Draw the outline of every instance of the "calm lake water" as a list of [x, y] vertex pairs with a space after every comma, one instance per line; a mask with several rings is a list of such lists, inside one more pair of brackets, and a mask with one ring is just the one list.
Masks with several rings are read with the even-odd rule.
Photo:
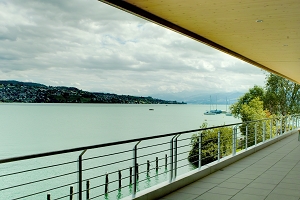
[[[0, 125], [1, 129], [0, 152], [0, 159], [8, 157], [65, 149], [82, 146], [98, 144], [136, 138], [189, 130], [196, 129], [205, 121], [210, 125], [219, 125], [240, 122], [240, 120], [223, 114], [217, 115], [204, 115], [203, 113], [209, 109], [209, 105], [157, 105], [91, 104], [6, 104], [2, 103], [0, 106]], [[226, 105], [219, 105], [218, 109], [226, 110]], [[154, 109], [152, 112], [148, 109]]]
[[[45, 152], [117, 141], [144, 137], [182, 131], [190, 130], [199, 128], [203, 122], [207, 122], [211, 126], [241, 122], [240, 120], [224, 114], [214, 115], [204, 115], [203, 113], [210, 108], [208, 105], [131, 105], [99, 104], [6, 104], [2, 103], [0, 106], [1, 113], [0, 118], [1, 135], [0, 146], [0, 159], [11, 157]], [[27, 169], [64, 162], [68, 159], [76, 161], [78, 156], [78, 153], [65, 156], [41, 159], [34, 162], [24, 162], [20, 164], [7, 164], [0, 166], [0, 174]], [[37, 177], [54, 175], [77, 170], [77, 165], [76, 163], [68, 167], [64, 167], [57, 169], [51, 169], [40, 172], [43, 174], [21, 175], [16, 176], [13, 181], [7, 177], [2, 178], [1, 183], [8, 186], [13, 185], [13, 182], [36, 180]], [[104, 168], [88, 171], [84, 174], [86, 179], [102, 174], [120, 169], [126, 168], [132, 164], [132, 160], [117, 166], [111, 166]], [[14, 192], [8, 191], [0, 192], [0, 199], [12, 199], [17, 192], [21, 193], [22, 189], [26, 192], [37, 189], [44, 190], [45, 184], [21, 189], [17, 188]], [[168, 179], [168, 175], [163, 170], [160, 176], [153, 174], [153, 179], [146, 180], [144, 184], [140, 184], [138, 190], [143, 189]], [[54, 187], [65, 182], [68, 183], [77, 181], [77, 173], [69, 177], [46, 185], [50, 187]], [[93, 160], [89, 161], [85, 161], [85, 168], [103, 163], [111, 162], [111, 158], [104, 158], [99, 161]], [[113, 152], [115, 148], [98, 151], [89, 151], [85, 156], [96, 156]], [[113, 195], [106, 199], [115, 199], [130, 195], [130, 189], [124, 188], [117, 196]], [[182, 148], [181, 160], [187, 164], [187, 156], [190, 146]], [[119, 151], [131, 150], [133, 144], [118, 147]], [[66, 195], [67, 188], [55, 193], [61, 195]], [[41, 195], [31, 199], [38, 199], [45, 198], [45, 193]], [[103, 176], [100, 179], [91, 183], [103, 183]], [[226, 110], [226, 105], [219, 105], [218, 109]], [[142, 153], [149, 154], [149, 150], [140, 150], [140, 156]], [[132, 158], [132, 152], [121, 156]], [[189, 169], [189, 166], [180, 169], [182, 173]], [[169, 149], [168, 143], [165, 147], [158, 147], [162, 150]], [[139, 163], [145, 163], [146, 159], [140, 158]], [[124, 172], [123, 177], [128, 176], [128, 172]], [[165, 155], [161, 152], [160, 158]], [[142, 143], [147, 146], [147, 141]], [[120, 157], [113, 158], [117, 161]], [[100, 192], [104, 193], [102, 187]]]

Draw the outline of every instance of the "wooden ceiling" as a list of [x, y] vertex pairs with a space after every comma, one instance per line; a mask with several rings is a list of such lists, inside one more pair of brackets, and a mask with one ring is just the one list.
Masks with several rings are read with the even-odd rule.
[[287, 78], [299, 84], [300, 82], [300, 0], [199, 0], [106, 0], [99, 0], [101, 1], [146, 19], [199, 41], [217, 49], [241, 59], [263, 69], [277, 74]]

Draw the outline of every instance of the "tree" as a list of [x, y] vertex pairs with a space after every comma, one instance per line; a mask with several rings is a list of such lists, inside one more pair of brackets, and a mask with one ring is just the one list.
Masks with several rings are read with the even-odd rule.
[[246, 105], [250, 103], [253, 99], [257, 98], [261, 101], [264, 101], [265, 97], [265, 92], [263, 88], [258, 86], [254, 86], [253, 88], [249, 89], [249, 91], [239, 98], [238, 102], [237, 102], [229, 107], [234, 117], [241, 117], [242, 119], [242, 121], [249, 121], [249, 120], [246, 115], [241, 116], [242, 109], [243, 105]]
[[[274, 130], [272, 130], [272, 134], [275, 135], [275, 129], [274, 125], [275, 121], [271, 120], [268, 121], [268, 123], [261, 121], [257, 121], [258, 120], [266, 119], [275, 117], [271, 115], [271, 114], [268, 110], [264, 109], [263, 102], [257, 97], [253, 99], [247, 104], [242, 105], [240, 114], [243, 122], [245, 122], [239, 127], [242, 134], [244, 136], [246, 136], [246, 131], [247, 133], [247, 146], [249, 147], [255, 144], [255, 130], [256, 128], [257, 140], [258, 143], [262, 141], [263, 139], [263, 130], [265, 130], [265, 139], [271, 138], [270, 137], [270, 130], [271, 126], [270, 123], [272, 123], [272, 126]], [[242, 141], [242, 146], [245, 146], [245, 138], [243, 138]], [[258, 122], [253, 122], [251, 121], [256, 121]]]
[[[188, 158], [189, 162], [193, 164], [193, 166], [198, 167], [199, 153], [199, 142], [200, 132], [201, 134], [201, 150], [200, 148], [201, 156], [201, 165], [205, 165], [218, 159], [218, 132], [220, 132], [220, 157], [223, 157], [228, 155], [232, 153], [232, 127], [223, 127], [221, 128], [214, 128], [201, 131], [198, 133], [193, 135], [191, 139], [191, 143], [192, 149], [190, 150]], [[201, 127], [199, 127], [204, 129], [207, 128], [207, 123], [203, 123]]]
[[[240, 145], [244, 148], [245, 146], [246, 136], [247, 134], [247, 146], [249, 147], [255, 144], [255, 131], [257, 135], [257, 142], [261, 142], [263, 139], [263, 135], [264, 133], [267, 140], [270, 135], [270, 127], [271, 127], [270, 123], [274, 123], [275, 122], [270, 120], [269, 124], [261, 121], [253, 122], [253, 121], [265, 119], [273, 117], [269, 111], [265, 108], [266, 102], [265, 92], [263, 88], [258, 86], [254, 86], [253, 88], [249, 89], [249, 91], [239, 98], [238, 102], [232, 105], [231, 105], [230, 109], [234, 117], [238, 117], [242, 119], [243, 124], [239, 126], [240, 131], [242, 136]], [[262, 130], [266, 130], [265, 134]], [[271, 134], [275, 134], [274, 130]]]
[[277, 75], [271, 73], [266, 76], [266, 83], [265, 90], [266, 88], [264, 103], [264, 107], [269, 110], [272, 114], [281, 115], [285, 115], [283, 116], [290, 114], [299, 113], [300, 111], [300, 85]]

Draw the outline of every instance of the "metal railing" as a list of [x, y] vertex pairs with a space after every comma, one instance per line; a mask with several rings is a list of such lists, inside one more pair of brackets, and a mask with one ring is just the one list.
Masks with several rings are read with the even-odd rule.
[[238, 151], [243, 151], [280, 135], [299, 126], [299, 115], [275, 118], [204, 128], [180, 132], [109, 143], [51, 152], [4, 159], [0, 160], [0, 199], [83, 199], [120, 199], [130, 195], [135, 196], [137, 192], [165, 181], [172, 182], [180, 175], [213, 162], [218, 162], [228, 155], [234, 156]]

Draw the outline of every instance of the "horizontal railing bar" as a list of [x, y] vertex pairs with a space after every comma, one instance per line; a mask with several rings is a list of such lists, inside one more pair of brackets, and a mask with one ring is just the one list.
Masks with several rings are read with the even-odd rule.
[[[100, 185], [96, 186], [95, 186], [91, 188], [89, 188], [90, 192], [92, 190], [100, 187], [104, 185], [98, 186]], [[120, 189], [125, 188], [131, 185], [129, 184], [127, 185], [125, 185], [120, 188]], [[86, 189], [81, 192], [86, 192], [87, 190]], [[93, 198], [95, 198], [94, 196]], [[90, 199], [92, 199], [91, 197]], [[102, 195], [103, 195], [103, 194], [102, 193]]]
[[22, 156], [3, 159], [0, 160], [0, 164], [5, 163], [36, 158], [56, 155], [75, 152], [80, 151], [91, 149], [99, 148], [117, 145], [131, 143], [140, 141], [160, 138], [172, 136], [180, 134], [185, 134], [199, 131], [203, 131], [211, 129], [226, 127], [231, 126], [257, 122], [275, 119], [278, 118], [278, 117], [274, 118], [269, 118], [251, 121], [247, 122], [243, 122], [230, 124], [211, 127], [196, 129], [191, 130], [187, 131], [176, 132], [165, 134], [140, 138], [126, 140], [120, 141], [101, 144], [86, 146], [68, 149], [62, 150], [43, 153], [28, 155]]
[[90, 200], [103, 196], [105, 194], [101, 194], [101, 195], [96, 196], [89, 199]]
[[[191, 152], [189, 151], [185, 151], [183, 152], [176, 154], [178, 155], [185, 154]], [[198, 156], [198, 155], [197, 154], [197, 156]]]
[[[24, 160], [56, 155], [75, 152], [82, 150], [101, 148], [124, 144], [132, 143], [136, 141], [148, 140], [152, 139], [163, 138], [176, 135], [191, 133], [198, 131], [203, 131], [232, 126], [234, 126], [240, 131], [235, 131], [235, 133], [241, 133], [240, 137], [235, 136], [235, 139], [239, 140], [239, 143], [235, 147], [237, 151], [243, 151], [250, 147], [254, 146], [253, 141], [257, 144], [264, 143], [264, 142], [276, 137], [280, 134], [277, 129], [278, 126], [281, 127], [286, 126], [283, 129], [284, 132], [293, 129], [293, 124], [291, 125], [286, 122], [286, 124], [278, 125], [275, 132], [273, 129], [267, 130], [266, 123], [260, 123], [260, 121], [270, 122], [270, 126], [272, 127], [270, 120], [277, 121], [273, 119], [263, 119], [250, 122], [244, 122], [232, 124], [197, 129], [179, 132], [141, 138], [121, 141], [75, 148], [50, 152], [10, 158], [0, 160], [0, 164]], [[172, 156], [165, 156], [156, 160], [150, 161], [152, 166], [147, 170], [143, 167], [140, 169], [144, 169], [137, 174], [142, 175], [147, 174], [147, 179], [138, 180], [139, 183], [150, 178], [153, 178], [171, 171], [165, 168], [164, 172], [160, 173], [163, 169], [162, 167], [170, 165], [163, 165], [159, 166], [159, 170], [152, 165], [157, 160], [161, 161]], [[231, 154], [233, 150], [221, 150], [214, 149], [210, 151], [210, 155], [206, 154], [206, 157], [202, 156], [202, 160], [209, 158], [206, 162], [211, 160], [216, 161], [218, 155], [225, 157]], [[77, 171], [59, 175], [25, 183], [0, 189], [0, 191], [6, 190], [36, 183], [66, 176], [77, 173]], [[69, 162], [63, 163], [25, 170], [4, 175], [0, 175], [0, 178], [27, 172], [35, 171], [48, 168], [71, 164], [79, 161], [71, 161]], [[253, 131], [252, 126], [256, 123], [262, 132], [261, 127], [264, 127], [264, 137], [261, 133], [257, 134], [257, 138], [261, 138], [256, 142], [253, 137], [254, 132], [248, 132], [248, 138], [244, 135], [243, 135], [246, 128], [245, 124], [251, 125], [251, 131]], [[79, 182], [74, 183], [69, 183], [65, 185], [52, 188], [39, 192], [16, 198], [16, 199], [20, 199], [65, 187]], [[114, 162], [82, 170], [84, 171], [99, 168], [132, 160], [132, 158]], [[130, 152], [133, 150], [127, 150], [127, 151], [112, 153], [104, 155], [87, 158], [82, 160], [88, 160]], [[217, 144], [215, 139], [204, 140], [208, 144], [201, 147], [216, 147]], [[140, 158], [168, 151], [171, 149], [169, 147], [168, 149], [142, 155], [137, 158]], [[114, 174], [119, 171], [128, 170], [128, 167], [121, 170], [119, 170], [104, 174], [100, 176], [87, 179], [85, 180], [89, 180], [102, 177], [108, 174]], [[118, 182], [120, 180], [128, 179], [130, 176], [123, 177], [118, 179], [112, 176], [110, 184]], [[159, 144], [151, 145], [139, 148], [137, 149], [144, 149], [171, 143], [169, 142]], [[221, 145], [223, 143], [232, 142], [232, 136], [221, 141]], [[179, 169], [190, 165], [190, 163], [196, 163], [199, 161], [194, 161], [175, 168]], [[191, 145], [191, 143], [187, 144], [185, 145], [173, 147], [173, 150], [189, 146]], [[177, 142], [190, 140], [194, 136], [187, 138], [176, 139]], [[148, 172], [156, 170], [155, 175], [151, 176], [146, 172]], [[175, 154], [177, 155], [182, 155], [191, 151], [185, 151]], [[182, 159], [176, 160], [178, 163], [187, 160], [181, 156]], [[105, 195], [111, 193], [121, 189], [119, 188], [106, 193]], [[139, 166], [144, 166], [149, 163], [144, 162], [139, 164]], [[106, 184], [102, 184], [91, 189], [102, 187]], [[66, 195], [56, 199], [60, 199], [70, 196]], [[129, 187], [132, 184], [130, 184], [120, 188]], [[238, 126], [243, 124], [245, 126]], [[199, 155], [195, 155], [193, 157], [197, 156]]]
[[189, 165], [190, 164], [187, 164], [183, 165], [176, 168], [179, 169]]
[[[189, 140], [192, 138], [190, 137], [182, 139], [180, 139], [176, 140], [179, 142], [182, 141]], [[192, 135], [192, 137], [193, 137], [193, 136]]]
[[154, 152], [147, 154], [142, 155], [137, 157], [138, 158], [140, 158], [152, 155], [156, 153], [160, 153], [164, 152], [168, 151], [167, 152], [171, 150], [169, 149], [165, 149], [167, 150], [163, 150], [155, 152]]
[[[230, 126], [238, 125], [248, 123], [246, 122], [239, 122], [241, 123], [236, 123], [211, 127], [196, 129], [191, 130], [187, 131], [175, 132], [167, 134], [163, 134], [154, 136], [132, 139], [120, 141], [107, 143], [94, 145], [80, 147], [62, 150], [55, 151], [43, 153], [28, 155], [3, 159], [0, 160], [0, 164], [3, 163], [13, 162], [23, 160], [31, 159], [35, 158], [51, 156], [61, 154], [69, 153], [86, 150], [91, 149], [99, 148], [117, 145], [131, 143], [140, 141], [160, 138], [172, 136], [180, 134], [185, 134], [199, 131], [203, 131], [211, 129], [220, 128]], [[257, 120], [251, 122], [256, 122], [266, 120], [271, 120], [269, 119], [260, 119], [262, 120]]]
[[142, 179], [138, 181], [141, 182], [142, 182], [149, 179], [150, 178], [154, 178], [158, 176], [169, 172], [170, 171], [163, 171], [165, 172], [154, 174], [156, 175], [150, 176], [149, 175], [146, 179]]
[[165, 142], [163, 143], [156, 144], [154, 145], [150, 145], [142, 147], [137, 148], [137, 150], [139, 150], [151, 147], [158, 146], [162, 145], [169, 144], [169, 142]]
[[[70, 194], [67, 194], [67, 195], [53, 199], [53, 200], [57, 200], [62, 199], [68, 197], [70, 197]], [[73, 192], [73, 194], [74, 196], [80, 193], [78, 192]], [[75, 199], [74, 197], [73, 199]]]
[[53, 179], [69, 175], [77, 173], [77, 171], [73, 172], [72, 172], [60, 175], [47, 178], [38, 180], [37, 181], [33, 181], [17, 185], [8, 187], [6, 188], [1, 188], [0, 191], [4, 191], [5, 190], [14, 188], [18, 187], [32, 184], [44, 181]]
[[72, 182], [74, 183], [65, 184], [67, 185], [60, 186], [46, 190], [45, 190], [31, 194], [24, 196], [13, 199], [11, 200], [16, 200], [32, 196], [39, 194], [48, 192], [54, 190], [64, 187], [76, 184], [79, 182]]
[[92, 157], [83, 159], [81, 160], [84, 161], [94, 159], [105, 157], [114, 155], [118, 155], [119, 154], [131, 152], [133, 150], [127, 150], [125, 151], [117, 152], [109, 154], [107, 154], [99, 156]]
[[101, 165], [94, 167], [88, 168], [81, 171], [86, 171], [94, 169], [103, 167], [115, 164], [122, 163], [123, 162], [132, 160], [132, 158], [128, 158], [130, 159], [127, 159], [120, 161], [110, 163], [102, 165]]
[[178, 149], [189, 146], [191, 145], [189, 144], [185, 145], [182, 145], [177, 147], [177, 149]]
[[61, 163], [59, 164], [46, 166], [38, 168], [31, 169], [17, 172], [13, 173], [6, 174], [2, 175], [0, 175], [0, 178], [3, 177], [7, 176], [14, 175], [21, 173], [29, 172], [43, 169], [47, 169], [48, 168], [60, 166], [70, 164], [78, 162], [76, 161], [69, 161], [71, 162]]

